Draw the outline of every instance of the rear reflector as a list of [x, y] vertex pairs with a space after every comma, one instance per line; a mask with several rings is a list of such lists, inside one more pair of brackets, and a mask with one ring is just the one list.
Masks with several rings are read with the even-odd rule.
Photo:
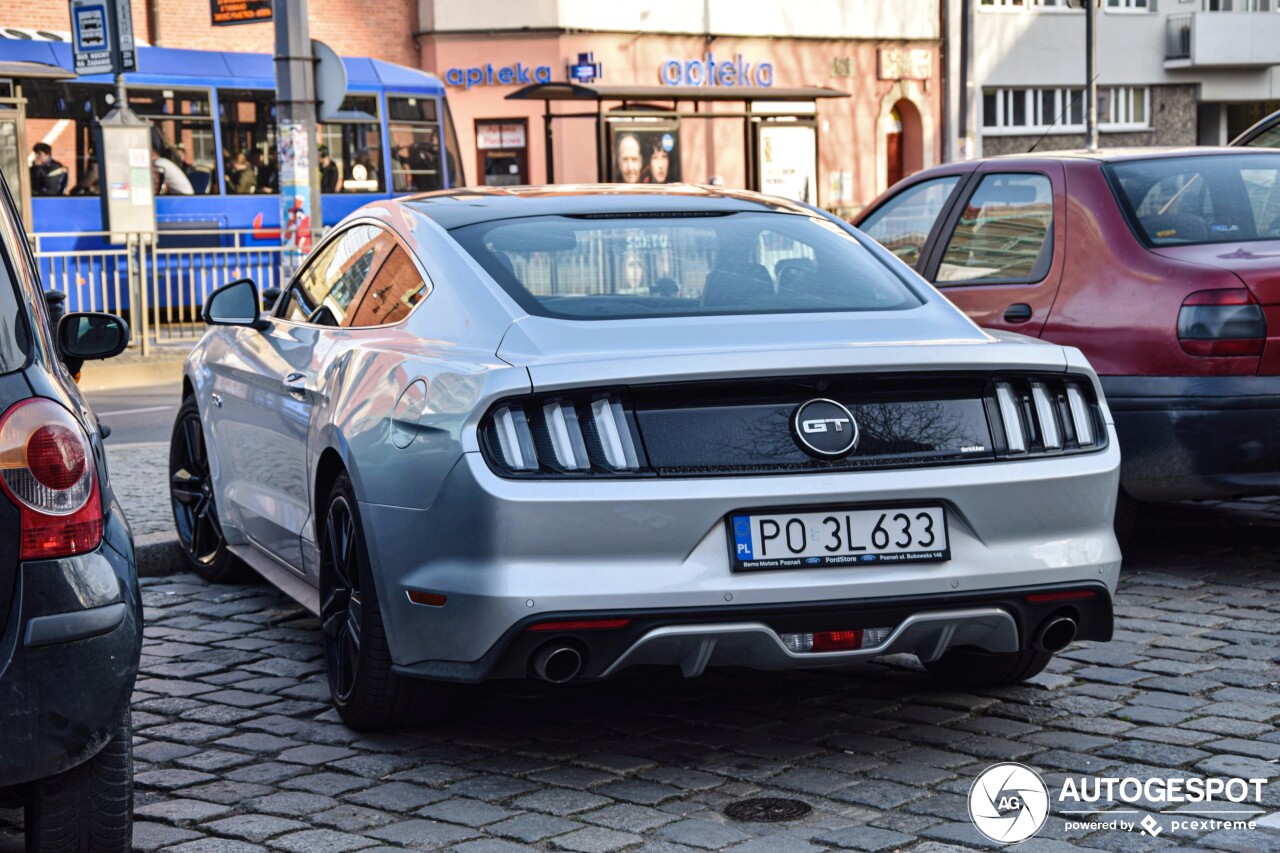
[[1025, 600], [1030, 603], [1047, 603], [1091, 598], [1097, 596], [1097, 592], [1093, 590], [1074, 590], [1068, 591], [1033, 594], [1026, 595]]
[[1177, 327], [1180, 346], [1187, 354], [1203, 357], [1229, 357], [1258, 356], [1263, 352], [1267, 332], [1264, 313], [1248, 289], [1242, 288], [1198, 291], [1187, 297], [1178, 312]]
[[613, 629], [624, 628], [631, 623], [631, 619], [599, 619], [593, 620], [557, 621], [540, 623], [529, 626], [525, 631], [532, 632], [575, 631]]
[[407, 590], [407, 596], [411, 602], [422, 605], [438, 607], [443, 606], [447, 600], [447, 596], [443, 594], [429, 592], [417, 590]]
[[849, 651], [874, 648], [884, 643], [893, 631], [890, 627], [880, 628], [854, 629], [847, 630], [804, 633], [784, 633], [779, 635], [787, 649], [794, 653], [815, 653]]

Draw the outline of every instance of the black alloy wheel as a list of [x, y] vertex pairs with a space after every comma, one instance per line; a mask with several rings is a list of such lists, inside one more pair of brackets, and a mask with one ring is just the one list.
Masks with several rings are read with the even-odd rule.
[[169, 464], [169, 480], [171, 501], [177, 535], [189, 567], [210, 582], [226, 583], [248, 579], [248, 570], [227, 549], [216, 504], [202, 425], [196, 400], [193, 396], [185, 399], [179, 409], [172, 433]]
[[330, 503], [325, 523], [321, 552], [321, 619], [325, 638], [324, 647], [332, 695], [340, 703], [350, 702], [356, 687], [356, 674], [360, 656], [362, 615], [362, 599], [359, 567], [354, 553], [355, 541], [354, 517], [345, 496], [338, 493]]
[[332, 700], [343, 721], [352, 729], [371, 730], [428, 725], [447, 716], [458, 690], [458, 685], [407, 677], [395, 672], [388, 636], [385, 630], [354, 488], [345, 471], [336, 478], [323, 511], [323, 527], [317, 531], [320, 546], [319, 599], [325, 664]]

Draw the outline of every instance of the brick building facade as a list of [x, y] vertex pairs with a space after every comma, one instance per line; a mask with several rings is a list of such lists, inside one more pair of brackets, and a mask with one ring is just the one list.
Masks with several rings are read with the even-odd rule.
[[[417, 0], [383, 0], [375, 4], [357, 0], [328, 0], [310, 5], [310, 36], [326, 43], [341, 55], [373, 57], [412, 67], [419, 66], [419, 54], [414, 42], [414, 28], [418, 18]], [[205, 0], [133, 0], [134, 33], [144, 42], [165, 47], [271, 53], [273, 46], [273, 27], [269, 22], [216, 27], [211, 24], [210, 4]], [[13, 27], [66, 32], [70, 30], [69, 9], [65, 0], [3, 0], [0, 4], [0, 27]]]

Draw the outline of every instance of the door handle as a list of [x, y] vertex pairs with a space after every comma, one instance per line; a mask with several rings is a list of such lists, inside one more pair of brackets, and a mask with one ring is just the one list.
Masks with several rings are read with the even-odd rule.
[[1029, 321], [1033, 315], [1033, 311], [1030, 305], [1023, 303], [1016, 303], [1009, 306], [1004, 313], [1003, 318], [1006, 322], [1013, 323], [1023, 323]]
[[298, 372], [288, 374], [284, 379], [283, 383], [286, 390], [292, 395], [300, 397], [305, 396], [308, 390], [305, 374]]
[[221, 408], [223, 404], [223, 400], [220, 394], [215, 393], [211, 393], [210, 398], [215, 407]]

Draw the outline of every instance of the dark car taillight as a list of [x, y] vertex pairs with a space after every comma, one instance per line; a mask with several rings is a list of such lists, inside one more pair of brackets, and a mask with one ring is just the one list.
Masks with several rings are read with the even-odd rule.
[[482, 449], [490, 465], [502, 473], [513, 475], [600, 475], [609, 476], [646, 474], [649, 470], [632, 414], [618, 394], [596, 393], [569, 396], [559, 395], [505, 401], [494, 408], [483, 420], [480, 428]]
[[83, 553], [97, 548], [102, 538], [103, 516], [95, 468], [88, 439], [75, 418], [64, 408], [51, 400], [35, 398], [16, 403], [0, 416], [0, 488], [21, 511], [19, 558], [23, 560], [47, 559]]
[[1267, 332], [1263, 311], [1248, 289], [1241, 288], [1195, 291], [1183, 301], [1178, 315], [1177, 328], [1180, 345], [1186, 353], [1196, 356], [1233, 357], [1262, 355]]
[[1002, 378], [992, 382], [987, 398], [995, 435], [998, 455], [1006, 457], [1094, 450], [1106, 446], [1106, 435], [1100, 411], [1090, 386], [1086, 382], [1051, 378]]

